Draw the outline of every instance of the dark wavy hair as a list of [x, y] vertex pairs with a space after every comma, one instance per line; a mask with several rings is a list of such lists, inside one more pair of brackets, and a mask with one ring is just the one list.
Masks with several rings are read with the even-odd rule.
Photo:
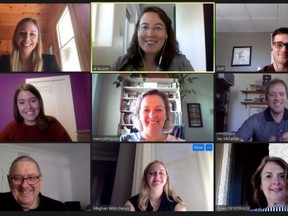
[[288, 34], [288, 28], [286, 27], [282, 27], [277, 29], [273, 32], [272, 37], [274, 43], [274, 39], [276, 35], [281, 34]]
[[50, 128], [50, 126], [49, 126], [51, 122], [55, 122], [56, 120], [54, 117], [50, 116], [46, 116], [44, 112], [44, 107], [42, 98], [40, 93], [37, 89], [37, 88], [30, 84], [21, 84], [16, 90], [14, 95], [13, 106], [14, 119], [18, 122], [20, 123], [24, 123], [24, 119], [20, 113], [18, 107], [17, 102], [19, 93], [22, 91], [28, 91], [35, 95], [36, 97], [39, 101], [41, 105], [40, 109], [39, 114], [37, 117], [36, 122], [37, 127], [40, 132], [45, 132], [49, 130]]
[[[152, 12], [157, 13], [161, 20], [164, 22], [168, 38], [167, 39], [164, 53], [163, 54], [161, 64], [159, 65], [163, 70], [167, 70], [171, 62], [175, 55], [180, 54], [180, 52], [178, 48], [178, 43], [176, 39], [175, 33], [172, 27], [172, 21], [167, 15], [161, 8], [154, 6], [150, 6], [145, 8], [144, 8], [136, 24], [134, 33], [129, 47], [127, 51], [128, 62], [132, 64], [134, 67], [138, 68], [142, 66], [143, 65], [140, 65], [142, 59], [140, 54], [138, 45], [139, 47], [138, 35], [137, 35], [140, 22], [141, 19], [144, 14], [148, 12]], [[164, 46], [163, 46], [161, 50], [158, 54], [155, 59], [155, 63], [158, 65]], [[140, 48], [140, 51], [144, 57], [145, 54], [144, 51]]]
[[[252, 176], [251, 180], [253, 187], [253, 198], [260, 208], [264, 208], [268, 206], [267, 200], [261, 188], [261, 175], [262, 171], [267, 163], [270, 162], [274, 162], [284, 169], [285, 177], [285, 181], [286, 179], [285, 187], [287, 187], [288, 173], [287, 174], [288, 169], [288, 165], [283, 159], [278, 157], [273, 157], [267, 156], [263, 158], [260, 164], [255, 172]], [[286, 204], [287, 202], [287, 194], [286, 196]]]

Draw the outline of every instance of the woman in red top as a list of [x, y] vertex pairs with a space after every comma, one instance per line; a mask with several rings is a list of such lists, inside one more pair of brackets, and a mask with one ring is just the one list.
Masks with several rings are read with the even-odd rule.
[[32, 141], [53, 142], [57, 141], [68, 142], [72, 141], [69, 135], [65, 129], [58, 120], [54, 117], [50, 116], [46, 116], [44, 112], [43, 101], [40, 93], [33, 85], [29, 84], [22, 84], [16, 91], [14, 97], [13, 107], [14, 111], [14, 120], [8, 124], [0, 134], [0, 141], [28, 142]]

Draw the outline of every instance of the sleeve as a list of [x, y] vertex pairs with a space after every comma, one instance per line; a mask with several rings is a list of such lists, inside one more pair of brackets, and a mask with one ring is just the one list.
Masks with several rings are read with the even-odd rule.
[[11, 71], [10, 62], [10, 56], [8, 55], [3, 55], [0, 59], [0, 71], [5, 72], [9, 72]]
[[250, 117], [241, 125], [241, 126], [235, 134], [238, 137], [243, 141], [249, 141], [249, 139], [253, 136], [254, 132], [255, 124], [255, 120], [256, 116], [254, 115]]
[[43, 56], [43, 62], [44, 60], [43, 71], [46, 72], [60, 72], [61, 70], [58, 64], [54, 55], [50, 55], [46, 54], [44, 55]]
[[12, 141], [10, 134], [11, 134], [10, 123], [1, 131], [0, 132], [0, 141], [5, 142]]
[[187, 71], [194, 71], [194, 69], [191, 64], [189, 60], [187, 59], [185, 55], [184, 56], [184, 70]]
[[65, 141], [70, 142], [72, 142], [72, 140], [67, 131], [66, 130], [58, 120], [56, 120], [55, 124], [55, 128], [52, 129], [57, 133], [56, 137], [57, 135], [56, 139], [60, 141], [67, 142]]
[[[126, 70], [127, 67], [126, 67], [129, 62], [128, 57], [124, 55], [125, 56], [120, 56], [112, 66], [111, 69], [113, 71], [121, 71]], [[132, 69], [127, 69], [130, 70]]]

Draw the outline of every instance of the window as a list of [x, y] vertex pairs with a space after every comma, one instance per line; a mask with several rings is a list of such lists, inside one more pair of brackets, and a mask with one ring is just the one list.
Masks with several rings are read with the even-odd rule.
[[57, 29], [58, 38], [60, 50], [62, 69], [64, 71], [81, 71], [80, 63], [75, 41], [75, 37], [74, 33], [71, 19], [68, 7], [66, 7], [56, 27]]
[[92, 6], [92, 40], [93, 46], [111, 47], [112, 46], [113, 36], [113, 30], [114, 10], [114, 4], [110, 3], [105, 4], [103, 3], [99, 4], [93, 3]]

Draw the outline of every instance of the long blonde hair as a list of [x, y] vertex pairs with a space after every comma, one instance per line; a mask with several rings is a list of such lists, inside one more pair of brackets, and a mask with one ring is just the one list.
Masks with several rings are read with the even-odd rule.
[[139, 197], [138, 206], [142, 211], [146, 211], [146, 210], [148, 206], [150, 190], [150, 188], [147, 182], [147, 175], [149, 170], [151, 166], [157, 163], [161, 164], [165, 169], [167, 177], [167, 181], [163, 188], [163, 192], [164, 191], [166, 196], [169, 201], [173, 201], [168, 197], [171, 195], [176, 202], [181, 204], [184, 205], [183, 201], [181, 200], [171, 188], [170, 185], [170, 180], [167, 167], [165, 166], [163, 162], [156, 160], [149, 163], [144, 170], [140, 187]]
[[38, 31], [38, 40], [37, 44], [35, 48], [32, 52], [32, 57], [33, 71], [42, 71], [43, 66], [42, 51], [42, 45], [41, 38], [40, 29], [36, 21], [36, 20], [33, 19], [28, 17], [29, 18], [24, 18], [20, 21], [18, 23], [14, 32], [12, 40], [12, 49], [10, 61], [11, 69], [11, 71], [21, 71], [21, 64], [20, 53], [19, 48], [16, 43], [16, 36], [19, 28], [22, 24], [27, 22], [31, 22], [37, 27]]

